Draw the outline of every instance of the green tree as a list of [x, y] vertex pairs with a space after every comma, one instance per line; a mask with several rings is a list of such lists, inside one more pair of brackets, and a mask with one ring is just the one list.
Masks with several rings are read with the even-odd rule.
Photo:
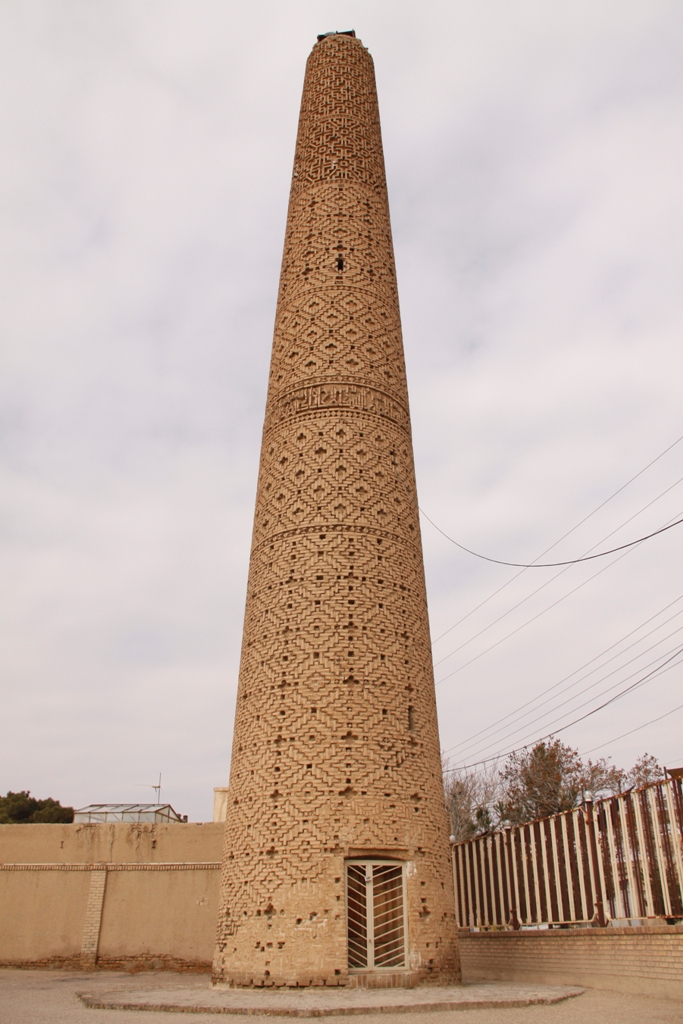
[[31, 797], [29, 791], [14, 792], [10, 791], [4, 797], [0, 797], [0, 824], [21, 823], [73, 823], [74, 807], [63, 807], [59, 802], [51, 798], [40, 800]]

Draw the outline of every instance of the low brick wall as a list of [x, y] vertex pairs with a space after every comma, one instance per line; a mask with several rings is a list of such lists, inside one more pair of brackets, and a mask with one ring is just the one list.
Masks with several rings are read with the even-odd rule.
[[471, 932], [463, 929], [459, 934], [463, 981], [517, 981], [556, 984], [573, 984], [628, 993], [683, 999], [683, 925], [663, 926], [558, 929], [530, 931]]
[[210, 970], [215, 940], [223, 824], [0, 825], [0, 966], [52, 967], [196, 970]]

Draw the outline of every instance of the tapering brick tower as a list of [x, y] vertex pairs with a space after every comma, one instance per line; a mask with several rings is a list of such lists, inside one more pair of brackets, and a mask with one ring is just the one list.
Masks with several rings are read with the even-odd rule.
[[459, 977], [453, 894], [402, 340], [373, 61], [353, 32], [321, 36], [308, 59], [299, 124], [277, 310], [257, 494], [232, 757], [214, 980], [229, 985], [300, 985], [454, 983]]

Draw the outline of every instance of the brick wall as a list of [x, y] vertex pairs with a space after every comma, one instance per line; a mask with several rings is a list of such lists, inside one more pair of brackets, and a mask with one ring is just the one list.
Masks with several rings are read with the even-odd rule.
[[624, 927], [560, 929], [532, 931], [474, 933], [467, 931], [460, 931], [460, 951], [464, 981], [526, 981], [553, 984], [577, 984], [595, 988], [683, 999], [683, 925], [638, 928]]

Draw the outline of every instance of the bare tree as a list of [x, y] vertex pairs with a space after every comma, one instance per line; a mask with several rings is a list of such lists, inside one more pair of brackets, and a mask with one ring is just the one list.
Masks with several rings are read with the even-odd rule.
[[589, 760], [584, 764], [578, 780], [581, 788], [581, 802], [590, 796], [595, 799], [617, 794], [623, 791], [628, 785], [627, 779], [629, 775], [625, 771], [609, 763], [609, 759], [602, 758], [595, 762]]
[[537, 743], [532, 749], [511, 753], [500, 774], [504, 791], [500, 804], [500, 818], [512, 825], [523, 823], [571, 809], [579, 803], [582, 793], [582, 775], [584, 767], [578, 752], [557, 739]]
[[444, 763], [444, 787], [453, 835], [459, 843], [506, 825], [520, 824], [572, 809], [588, 799], [598, 799], [620, 793], [629, 788], [642, 786], [664, 777], [664, 771], [653, 755], [643, 754], [628, 772], [616, 767], [606, 758], [583, 761], [578, 751], [555, 738], [535, 744], [532, 748], [511, 753], [501, 770], [494, 766], [476, 770], [456, 769]]
[[664, 769], [658, 763], [655, 756], [645, 753], [639, 758], [631, 769], [625, 773], [625, 783], [626, 787], [633, 787], [637, 788], [659, 780], [665, 777]]
[[498, 817], [496, 809], [500, 795], [500, 782], [498, 770], [494, 767], [474, 772], [450, 768], [444, 764], [444, 784], [447, 807], [450, 815], [452, 836], [459, 842], [493, 830], [498, 826]]

